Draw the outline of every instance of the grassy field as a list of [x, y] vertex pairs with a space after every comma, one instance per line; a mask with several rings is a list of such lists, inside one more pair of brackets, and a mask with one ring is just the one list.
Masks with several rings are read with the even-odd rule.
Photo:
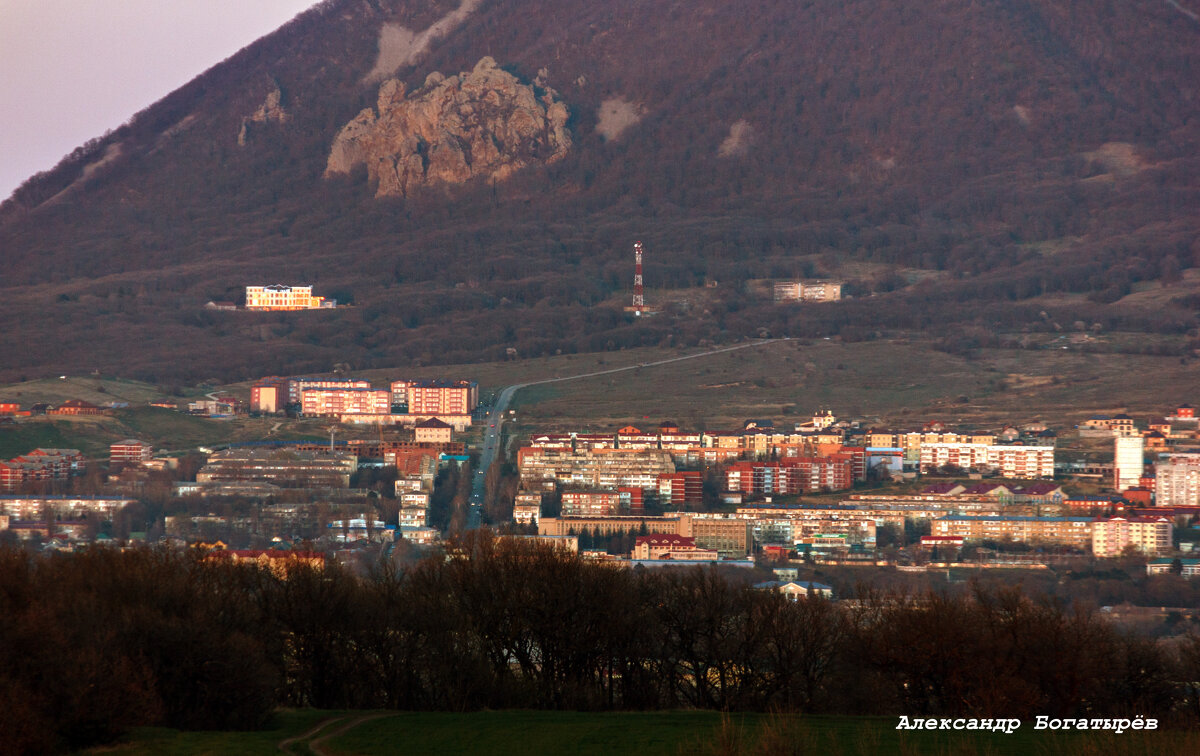
[[[878, 418], [879, 424], [906, 427], [931, 419], [986, 428], [1039, 419], [1063, 431], [1092, 414], [1124, 411], [1137, 416], [1160, 415], [1179, 402], [1200, 400], [1194, 393], [1200, 373], [1200, 361], [1147, 355], [1086, 353], [1073, 349], [980, 350], [969, 357], [944, 354], [925, 344], [899, 340], [852, 343], [818, 340], [755, 343], [747, 348], [664, 365], [647, 364], [704, 350], [643, 349], [474, 364], [354, 372], [383, 386], [394, 378], [468, 378], [479, 382], [483, 399], [502, 386], [626, 367], [633, 369], [617, 373], [535, 386], [519, 391], [513, 405], [517, 412], [516, 433], [567, 428], [613, 429], [629, 423], [650, 425], [670, 419], [684, 427], [716, 429], [739, 427], [747, 418], [768, 418], [785, 425], [826, 407], [840, 416]], [[147, 400], [162, 397], [149, 384], [96, 378], [38, 380], [0, 388], [0, 399], [23, 403], [80, 398], [95, 402], [128, 401], [134, 406], [106, 420], [74, 423], [44, 417], [0, 429], [0, 454], [18, 454], [40, 445], [69, 446], [94, 454], [113, 440], [133, 436], [170, 449], [267, 438], [328, 437], [328, 422], [268, 418], [213, 421], [144, 406]], [[365, 437], [377, 432], [370, 428], [342, 428], [338, 438]], [[249, 399], [249, 384], [236, 384], [222, 389]]]
[[178, 401], [179, 397], [169, 398], [153, 385], [137, 381], [116, 378], [91, 376], [67, 376], [63, 378], [47, 378], [0, 386], [0, 401], [18, 402], [25, 406], [40, 402], [55, 404], [71, 399], [81, 399], [101, 406], [113, 402], [127, 402], [131, 404], [144, 404], [151, 401], [164, 400]]
[[897, 718], [825, 717], [796, 717], [752, 714], [723, 716], [716, 712], [593, 713], [514, 711], [468, 713], [333, 712], [305, 710], [281, 712], [269, 728], [258, 732], [186, 733], [160, 728], [141, 728], [125, 743], [91, 752], [136, 756], [147, 754], [179, 754], [183, 756], [226, 754], [313, 753], [312, 746], [339, 756], [400, 753], [411, 754], [466, 754], [509, 755], [638, 753], [647, 756], [674, 756], [678, 754], [820, 754], [854, 756], [882, 753], [988, 755], [1065, 754], [1159, 755], [1192, 754], [1200, 750], [1200, 736], [1183, 732], [1069, 733], [1035, 730], [1031, 719], [1013, 733], [897, 731]]

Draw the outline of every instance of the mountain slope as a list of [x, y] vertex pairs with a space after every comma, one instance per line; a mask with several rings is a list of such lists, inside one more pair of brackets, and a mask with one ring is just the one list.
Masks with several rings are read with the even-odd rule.
[[[1199, 262], [1200, 25], [1164, 2], [943, 1], [930, 3], [794, 2], [495, 0], [432, 3], [330, 0], [214, 68], [47, 174], [33, 178], [0, 208], [0, 246], [6, 258], [0, 316], [25, 328], [0, 336], [1, 371], [10, 377], [90, 366], [164, 380], [245, 377], [265, 372], [495, 357], [511, 347], [524, 354], [720, 339], [758, 333], [828, 334], [850, 329], [938, 329], [961, 317], [1039, 327], [1046, 297], [1089, 295], [1076, 315], [1178, 331], [1192, 327], [1192, 312], [1182, 306], [1148, 312], [1114, 304], [1139, 280], [1169, 278]], [[378, 198], [366, 171], [324, 177], [335, 136], [359, 113], [377, 102], [381, 81], [394, 75], [411, 93], [432, 75], [471, 71], [485, 55], [525, 84], [554, 88], [569, 110], [570, 150], [558, 161], [526, 167], [504, 180], [433, 186], [406, 199]], [[266, 316], [206, 312], [206, 300], [237, 298], [245, 284], [313, 282], [319, 294], [354, 299], [353, 310]], [[772, 308], [746, 291], [747, 279], [821, 274], [850, 277], [852, 290], [881, 296], [806, 310]], [[623, 314], [635, 237], [647, 243], [647, 286], [681, 290], [716, 280], [718, 288], [686, 295], [661, 318], [633, 322]]]

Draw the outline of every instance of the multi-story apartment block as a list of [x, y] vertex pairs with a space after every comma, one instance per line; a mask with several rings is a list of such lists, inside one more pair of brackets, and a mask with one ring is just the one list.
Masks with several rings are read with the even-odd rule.
[[426, 509], [430, 506], [431, 496], [429, 492], [421, 490], [406, 490], [398, 493], [398, 498], [402, 507], [417, 507]]
[[1160, 507], [1192, 506], [1200, 503], [1200, 454], [1192, 453], [1165, 454], [1155, 466], [1155, 504]]
[[346, 414], [390, 414], [391, 395], [388, 390], [365, 387], [353, 388], [306, 388], [301, 393], [301, 413], [308, 417], [331, 416]]
[[1005, 477], [1027, 479], [1054, 478], [1054, 446], [1012, 446], [966, 443], [925, 443], [920, 446], [920, 468], [922, 472], [932, 472], [942, 467], [950, 466], [968, 470], [988, 470], [997, 472]]
[[115, 462], [139, 464], [151, 458], [153, 449], [151, 445], [135, 439], [128, 439], [110, 445], [110, 461]]
[[615, 491], [565, 491], [562, 495], [562, 516], [602, 517], [620, 514], [620, 495]]
[[844, 490], [850, 488], [853, 482], [851, 460], [847, 458], [823, 457], [798, 457], [776, 462], [735, 462], [726, 469], [726, 490], [754, 494], [766, 494], [793, 495], [812, 492]]
[[399, 524], [401, 528], [415, 528], [426, 527], [428, 524], [428, 510], [424, 507], [402, 506], [399, 513]]
[[336, 306], [336, 301], [331, 300], [327, 302], [321, 297], [312, 296], [312, 286], [288, 286], [278, 284], [265, 286], [246, 286], [246, 309], [263, 311], [278, 310], [302, 310]]
[[518, 466], [522, 484], [530, 488], [543, 488], [547, 482], [591, 488], [617, 489], [622, 487], [655, 488], [659, 474], [676, 472], [670, 454], [656, 450], [599, 449], [574, 451], [533, 447], [524, 447], [518, 451]]
[[291, 450], [285, 449], [237, 448], [217, 452], [209, 456], [208, 462], [197, 474], [197, 483], [218, 482], [263, 481], [284, 487], [305, 488], [348, 488], [351, 476], [357, 471], [357, 457], [350, 454]]
[[355, 389], [359, 388], [370, 389], [371, 385], [370, 381], [360, 379], [346, 378], [292, 377], [287, 380], [287, 403], [301, 405], [303, 391], [310, 389]]
[[1083, 549], [1091, 548], [1093, 522], [1092, 518], [1062, 517], [1014, 516], [994, 515], [988, 516], [951, 515], [932, 521], [931, 536], [958, 536], [970, 541], [1010, 539], [1019, 542], [1035, 544], [1051, 544]]
[[459, 415], [470, 415], [478, 405], [478, 383], [459, 379], [459, 381], [412, 381], [406, 386], [408, 414], [418, 416]]
[[40, 448], [6, 462], [0, 462], [0, 490], [14, 491], [24, 483], [67, 479], [71, 476], [83, 474], [88, 460], [76, 449]]
[[696, 471], [682, 471], [684, 472], [666, 473], [658, 475], [657, 488], [660, 502], [664, 507], [679, 508], [696, 508], [703, 504], [703, 473]]
[[1127, 548], [1131, 548], [1145, 555], [1156, 556], [1168, 553], [1172, 549], [1173, 525], [1171, 518], [1163, 516], [1117, 516], [1108, 518], [1098, 518], [1093, 524], [1092, 543], [1093, 554], [1098, 557], [1119, 557]]
[[809, 281], [797, 281], [775, 282], [773, 289], [774, 301], [777, 303], [803, 301], [836, 301], [841, 299], [842, 282], [827, 280], [811, 280]]
[[129, 498], [82, 496], [37, 496], [5, 495], [0, 497], [0, 514], [6, 515], [18, 520], [43, 519], [46, 512], [51, 511], [58, 517], [81, 518], [89, 514], [97, 514], [107, 517], [135, 501]]
[[1115, 439], [1114, 470], [1114, 488], [1119, 492], [1138, 486], [1144, 471], [1144, 439], [1139, 436], [1119, 436]]

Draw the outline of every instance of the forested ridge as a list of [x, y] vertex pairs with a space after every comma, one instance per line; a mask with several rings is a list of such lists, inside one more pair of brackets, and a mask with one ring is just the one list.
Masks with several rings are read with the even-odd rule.
[[1089, 610], [1011, 588], [977, 587], [955, 593], [902, 594], [864, 591], [852, 602], [831, 602], [815, 596], [795, 602], [713, 569], [629, 570], [588, 562], [551, 548], [495, 539], [486, 531], [469, 535], [415, 565], [358, 578], [331, 565], [323, 571], [298, 566], [283, 577], [259, 566], [204, 561], [198, 553], [94, 548], [77, 554], [39, 555], [0, 549], [0, 716], [7, 748], [29, 753], [109, 742], [133, 726], [159, 724], [186, 729], [246, 729], [262, 725], [277, 706], [456, 711], [516, 708], [564, 710], [646, 710], [681, 708], [812, 713], [1003, 717], [1151, 717], [1165, 727], [1195, 724], [1200, 716], [1200, 638], [1192, 636], [1172, 645], [1126, 633]]
[[[4, 378], [61, 371], [82, 360], [108, 371], [164, 380], [241, 379], [264, 373], [325, 369], [342, 360], [359, 367], [501, 358], [511, 346], [522, 355], [728, 340], [759, 333], [871, 337], [883, 325], [954, 340], [961, 325], [1037, 329], [1050, 317], [1182, 333], [1197, 326], [1190, 290], [1150, 309], [1120, 301], [1144, 281], [1175, 285], [1200, 263], [1198, 220], [1200, 25], [1165, 2], [946, 0], [926, 4], [761, 0], [736, 7], [714, 2], [497, 0], [486, 2], [395, 75], [414, 89], [432, 72], [465, 72], [486, 54], [526, 83], [540, 78], [567, 102], [574, 145], [564, 160], [526, 169], [507, 180], [432, 190], [407, 200], [375, 199], [364, 172], [323, 179], [332, 138], [376, 96], [377, 82], [369, 80], [384, 23], [424, 30], [458, 4], [329, 0], [224, 62], [28, 182], [0, 207], [0, 246], [6, 253], [0, 314], [25, 328], [0, 336]], [[238, 300], [245, 284], [314, 283], [317, 293], [355, 302], [350, 311], [251, 318], [202, 310], [207, 300]], [[843, 277], [857, 302], [782, 312], [747, 291], [749, 279]], [[674, 305], [656, 322], [634, 322], [621, 311], [630, 290], [632, 240], [645, 241], [650, 295], [717, 283], [705, 300]], [[252, 124], [239, 146], [240, 127], [276, 87], [288, 119]], [[634, 121], [620, 131], [602, 122], [605, 103], [622, 102]], [[34, 355], [19, 348], [33, 336], [45, 345]]]

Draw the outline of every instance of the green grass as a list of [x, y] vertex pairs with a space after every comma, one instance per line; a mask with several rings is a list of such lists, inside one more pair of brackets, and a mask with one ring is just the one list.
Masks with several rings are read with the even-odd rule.
[[153, 443], [160, 448], [183, 449], [209, 444], [220, 443], [230, 439], [238, 428], [235, 421], [213, 420], [168, 409], [153, 407], [139, 407], [116, 411], [115, 415], [122, 427], [128, 430], [129, 435]]
[[92, 749], [89, 753], [117, 754], [121, 756], [156, 756], [160, 754], [170, 754], [174, 756], [222, 756], [236, 754], [248, 756], [280, 754], [279, 743], [285, 739], [298, 736], [312, 729], [324, 720], [345, 716], [345, 712], [317, 710], [280, 710], [265, 729], [248, 732], [186, 732], [165, 728], [139, 728], [125, 741], [114, 746]]
[[37, 448], [79, 448], [83, 450], [79, 435], [75, 432], [75, 425], [68, 423], [23, 423], [14, 425], [0, 426], [0, 459], [7, 460]]
[[[737, 714], [724, 717], [719, 712], [691, 711], [633, 713], [594, 713], [527, 711], [496, 711], [469, 713], [353, 712], [301, 710], [280, 712], [268, 728], [257, 732], [182, 732], [161, 728], [141, 728], [123, 744], [93, 751], [132, 756], [147, 754], [179, 754], [186, 756], [217, 754], [278, 754], [280, 741], [308, 733], [325, 721], [334, 719], [312, 736], [295, 741], [286, 753], [309, 753], [308, 744], [320, 737], [327, 752], [342, 756], [393, 753], [485, 754], [492, 756], [635, 753], [641, 756], [674, 756], [678, 754], [766, 754], [793, 753], [854, 756], [883, 753], [939, 756], [946, 754], [1012, 756], [1090, 753], [1118, 756], [1170, 756], [1200, 752], [1200, 738], [1195, 733], [1172, 731], [1105, 733], [1037, 731], [1031, 718], [1013, 733], [898, 731], [896, 717], [795, 717], [783, 715]], [[357, 719], [376, 716], [357, 724]]]
[[405, 753], [471, 753], [495, 756], [525, 756], [529, 754], [578, 754], [582, 756], [616, 753], [637, 753], [646, 756], [673, 756], [700, 733], [710, 731], [721, 722], [716, 712], [593, 713], [522, 711], [463, 713], [403, 713], [367, 722], [329, 741], [329, 750], [339, 754], [368, 754], [387, 753], [401, 742]]

